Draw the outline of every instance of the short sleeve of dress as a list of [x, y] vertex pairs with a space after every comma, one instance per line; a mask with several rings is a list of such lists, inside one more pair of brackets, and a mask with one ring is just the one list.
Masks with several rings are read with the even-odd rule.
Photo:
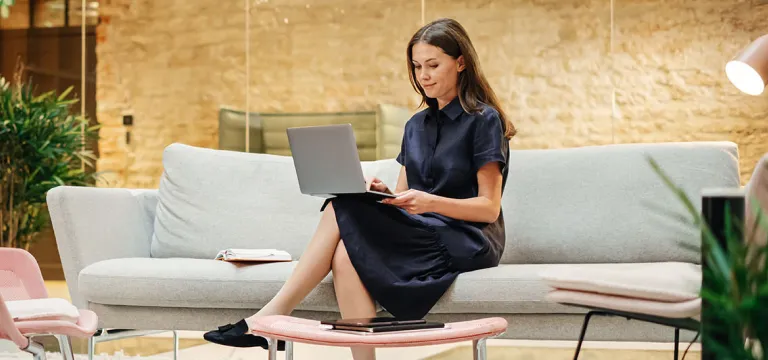
[[474, 149], [473, 159], [474, 171], [478, 171], [483, 166], [490, 162], [500, 162], [500, 170], [505, 169], [507, 162], [508, 142], [504, 136], [504, 132], [502, 122], [497, 112], [492, 110], [487, 110], [482, 119], [477, 119], [477, 125], [474, 136]]

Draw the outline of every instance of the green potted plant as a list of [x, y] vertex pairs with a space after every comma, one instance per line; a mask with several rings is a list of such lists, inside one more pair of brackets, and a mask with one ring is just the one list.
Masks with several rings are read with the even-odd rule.
[[9, 14], [9, 7], [14, 5], [16, 1], [17, 0], [0, 0], [0, 18], [8, 18]]
[[52, 91], [35, 96], [32, 83], [23, 84], [18, 71], [13, 85], [0, 76], [0, 246], [29, 249], [34, 236], [49, 224], [46, 202], [46, 191], [60, 185], [90, 186], [94, 184], [97, 174], [86, 171], [85, 166], [93, 167], [94, 156], [90, 150], [84, 150], [83, 144], [86, 138], [95, 136], [97, 127], [87, 127], [88, 121], [70, 108], [79, 100], [70, 97], [71, 87], [59, 95]]
[[[703, 258], [702, 275], [703, 281], [700, 295], [706, 307], [702, 314], [702, 346], [717, 359], [728, 360], [761, 360], [766, 359], [764, 350], [768, 344], [768, 248], [765, 239], [754, 239], [754, 234], [764, 233], [768, 226], [768, 222], [759, 203], [751, 197], [744, 199], [754, 218], [754, 224], [746, 229], [744, 219], [736, 216], [737, 212], [725, 207], [723, 223], [724, 227], [721, 238], [717, 238], [685, 192], [672, 181], [663, 171], [657, 162], [649, 158], [651, 166], [684, 205], [692, 219], [682, 220], [701, 231], [702, 239], [700, 250]], [[763, 231], [757, 231], [759, 226]]]

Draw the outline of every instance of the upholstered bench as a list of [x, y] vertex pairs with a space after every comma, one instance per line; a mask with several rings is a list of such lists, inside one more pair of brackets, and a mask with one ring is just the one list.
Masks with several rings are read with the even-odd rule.
[[330, 346], [345, 347], [409, 347], [452, 343], [471, 340], [473, 344], [474, 360], [486, 360], [486, 339], [501, 335], [506, 331], [508, 323], [502, 318], [496, 317], [460, 322], [447, 323], [445, 328], [370, 334], [366, 333], [357, 334], [349, 332], [333, 331], [324, 326], [318, 321], [278, 315], [257, 318], [250, 329], [253, 334], [266, 337], [269, 341], [269, 360], [277, 359], [277, 341], [282, 340], [286, 342], [286, 360], [293, 360], [293, 342]]
[[701, 281], [701, 270], [700, 265], [678, 262], [664, 262], [662, 263], [616, 264], [605, 264], [601, 267], [572, 265], [560, 267], [540, 274], [543, 280], [553, 288], [544, 298], [549, 301], [562, 304], [581, 307], [589, 309], [584, 321], [578, 342], [574, 359], [577, 359], [591, 317], [595, 315], [618, 316], [673, 327], [675, 331], [675, 341], [674, 358], [677, 359], [680, 329], [698, 331], [701, 306], [701, 300], [699, 296]]

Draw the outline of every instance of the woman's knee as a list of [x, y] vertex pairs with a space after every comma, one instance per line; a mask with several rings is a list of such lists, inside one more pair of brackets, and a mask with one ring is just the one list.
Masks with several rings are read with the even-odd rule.
[[332, 270], [336, 273], [346, 273], [350, 271], [355, 271], [345, 247], [343, 240], [338, 242], [332, 261]]

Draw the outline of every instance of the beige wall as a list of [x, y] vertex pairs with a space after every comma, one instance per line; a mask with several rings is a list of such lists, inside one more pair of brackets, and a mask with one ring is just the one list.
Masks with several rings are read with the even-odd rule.
[[[540, 0], [426, 0], [426, 20], [450, 16], [465, 24], [481, 57], [482, 66], [520, 132], [513, 142], [513, 148], [553, 148], [615, 143], [710, 140], [730, 140], [739, 144], [743, 181], [747, 180], [757, 159], [768, 150], [768, 98], [743, 95], [729, 84], [722, 70], [726, 60], [768, 26], [768, 6], [756, 6], [754, 1], [699, 0], [615, 0], [612, 33], [610, 1]], [[220, 106], [246, 107], [245, 20], [242, 1], [185, 1], [111, 0], [102, 4], [103, 23], [99, 26], [97, 102], [101, 129], [99, 171], [111, 170], [108, 186], [156, 187], [162, 171], [162, 148], [173, 142], [209, 147], [217, 147], [217, 112]], [[417, 100], [408, 82], [404, 51], [408, 38], [421, 24], [420, 0], [324, 0], [255, 0], [250, 18], [250, 109], [254, 111], [328, 111], [371, 110], [379, 101], [416, 108]], [[126, 144], [121, 114], [134, 114], [133, 142]]]

